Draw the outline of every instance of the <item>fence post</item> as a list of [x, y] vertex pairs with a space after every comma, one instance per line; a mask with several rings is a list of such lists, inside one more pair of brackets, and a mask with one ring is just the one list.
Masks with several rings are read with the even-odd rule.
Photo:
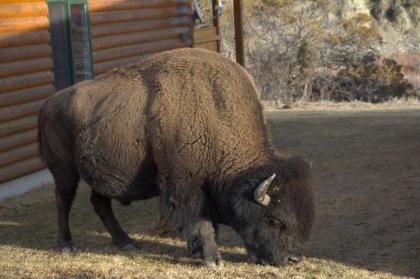
[[244, 47], [243, 32], [242, 10], [242, 5], [241, 0], [234, 0], [233, 5], [234, 3], [234, 19], [235, 35], [236, 57], [236, 61], [244, 67], [245, 67]]

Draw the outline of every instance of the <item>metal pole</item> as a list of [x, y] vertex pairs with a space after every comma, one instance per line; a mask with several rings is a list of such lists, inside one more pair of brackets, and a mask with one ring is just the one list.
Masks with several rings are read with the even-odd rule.
[[219, 21], [219, 17], [215, 8], [218, 2], [216, 1], [218, 0], [212, 0], [212, 5], [213, 21], [213, 25], [216, 29], [217, 38], [217, 52], [220, 52], [221, 50], [221, 44]]
[[242, 5], [241, 0], [234, 0], [233, 5], [234, 3], [234, 23], [235, 35], [236, 57], [236, 61], [244, 67], [245, 67], [244, 45], [243, 35], [243, 31], [242, 10]]

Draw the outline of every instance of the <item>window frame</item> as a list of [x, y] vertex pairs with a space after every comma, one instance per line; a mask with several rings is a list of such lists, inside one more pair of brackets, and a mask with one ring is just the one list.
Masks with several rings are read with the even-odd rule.
[[[95, 76], [93, 61], [92, 49], [91, 36], [91, 30], [88, 4], [88, 0], [47, 0], [48, 9], [52, 5], [64, 5], [64, 17], [60, 20], [63, 20], [66, 28], [65, 40], [67, 47], [68, 62], [69, 66], [70, 82], [70, 86], [74, 84], [76, 79], [74, 55], [75, 49], [74, 47], [73, 34], [71, 27], [71, 5], [82, 5], [84, 14], [86, 17], [86, 22], [87, 42], [88, 54], [89, 56], [88, 61], [90, 68], [90, 75], [93, 80]], [[52, 52], [53, 58], [56, 54], [56, 50], [53, 44], [53, 40], [51, 39]], [[52, 34], [49, 35], [52, 36]]]

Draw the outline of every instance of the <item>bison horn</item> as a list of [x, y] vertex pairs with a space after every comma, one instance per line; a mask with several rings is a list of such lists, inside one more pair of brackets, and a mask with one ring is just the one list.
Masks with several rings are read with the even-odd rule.
[[268, 206], [268, 205], [270, 202], [270, 197], [267, 193], [268, 190], [270, 185], [274, 178], [275, 178], [276, 174], [274, 172], [274, 174], [259, 184], [259, 185], [254, 192], [254, 198], [256, 202], [264, 206]]

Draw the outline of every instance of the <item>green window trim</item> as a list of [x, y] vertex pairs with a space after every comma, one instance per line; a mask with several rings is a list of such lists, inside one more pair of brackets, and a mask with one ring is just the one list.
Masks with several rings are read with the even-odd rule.
[[[69, 83], [67, 87], [82, 80], [94, 78], [94, 72], [92, 51], [91, 36], [88, 2], [87, 0], [49, 0], [47, 1], [49, 9], [56, 7], [63, 7], [63, 17], [55, 20], [61, 20], [65, 27], [65, 34], [61, 34], [64, 38], [67, 52], [65, 56], [67, 60], [67, 65], [69, 77], [68, 76]], [[75, 36], [73, 29], [72, 7], [80, 5], [82, 9], [81, 19], [83, 23], [81, 32], [80, 44], [82, 44], [82, 49], [78, 49], [75, 45]], [[84, 68], [83, 71], [84, 77], [80, 78], [76, 72], [76, 62], [77, 54], [81, 53], [82, 55], [82, 63]], [[56, 55], [63, 55], [57, 53], [58, 51], [57, 47], [55, 47], [54, 42], [53, 33], [50, 31], [51, 37], [52, 51], [54, 63], [55, 64]], [[56, 24], [56, 22], [52, 22], [50, 17], [50, 24]], [[86, 53], [83, 52], [86, 47]], [[61, 89], [63, 88], [56, 88]]]

